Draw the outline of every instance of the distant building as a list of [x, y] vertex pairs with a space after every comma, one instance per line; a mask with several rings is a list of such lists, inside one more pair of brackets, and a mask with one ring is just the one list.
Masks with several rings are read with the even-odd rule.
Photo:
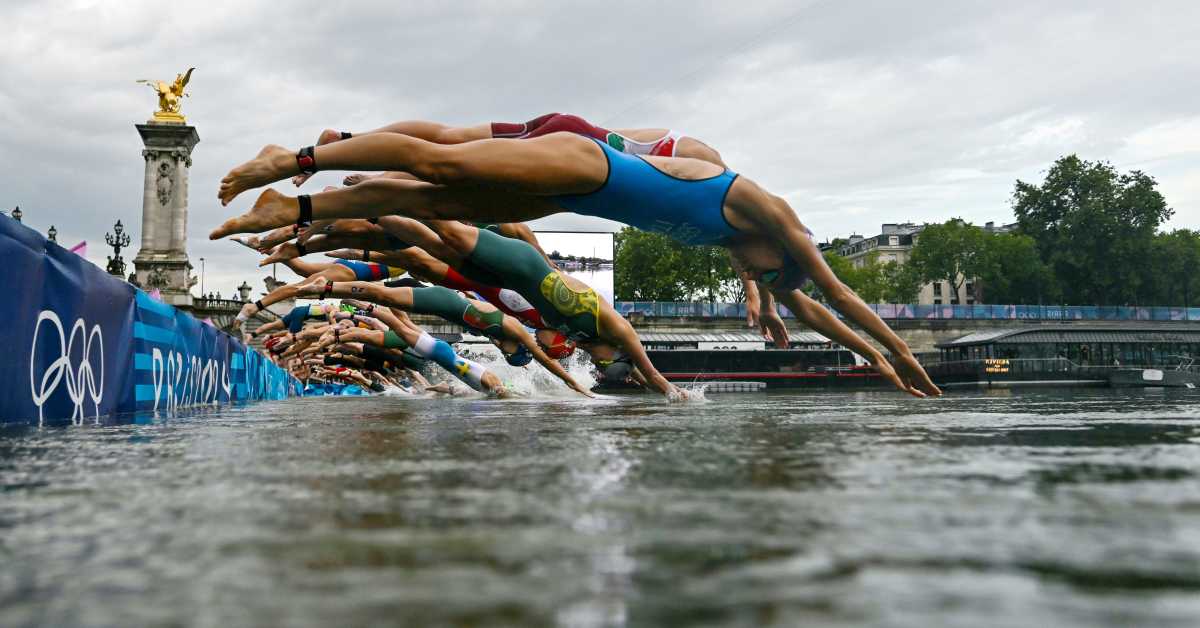
[[[881, 228], [881, 234], [867, 238], [856, 234], [851, 236], [838, 250], [838, 254], [850, 261], [857, 269], [867, 265], [872, 253], [878, 253], [878, 263], [896, 262], [904, 265], [910, 258], [913, 247], [919, 242], [920, 233], [927, 225], [911, 223], [884, 223]], [[947, 281], [932, 282], [922, 286], [918, 294], [917, 303], [938, 305], [947, 304], [965, 304], [970, 305], [975, 303], [975, 283], [972, 278], [963, 282], [957, 294], [953, 294], [953, 286]], [[994, 234], [1008, 233], [1018, 228], [1016, 223], [997, 226], [994, 222], [987, 222], [983, 228], [986, 232]]]

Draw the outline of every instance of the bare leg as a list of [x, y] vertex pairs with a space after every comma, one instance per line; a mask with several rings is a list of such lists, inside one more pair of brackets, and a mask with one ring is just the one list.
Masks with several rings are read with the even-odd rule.
[[[450, 267], [447, 263], [435, 258], [419, 248], [410, 248], [399, 251], [386, 252], [370, 251], [370, 260], [392, 266], [403, 268], [415, 277], [434, 283], [439, 283], [443, 281]], [[354, 260], [361, 259], [361, 250], [353, 249], [341, 249], [326, 253], [329, 257]]]
[[399, 133], [422, 139], [431, 142], [442, 144], [455, 144], [484, 139], [492, 138], [490, 124], [483, 124], [467, 127], [452, 127], [428, 121], [400, 121], [361, 134], [363, 135], [381, 133]]
[[[388, 251], [392, 246], [382, 234], [376, 233], [356, 234], [333, 233], [316, 236], [304, 247], [307, 254], [339, 249], [356, 249], [353, 257], [340, 257], [346, 259], [368, 261], [363, 259], [362, 254], [363, 249], [378, 251]], [[289, 243], [275, 249], [270, 256], [260, 263], [260, 267], [270, 263], [283, 262], [301, 257], [296, 246]]]
[[[315, 274], [328, 270], [336, 264], [330, 263], [318, 263], [305, 261], [298, 258], [298, 253], [295, 246], [289, 243], [286, 243], [278, 248], [283, 249], [287, 249], [296, 254], [291, 257], [281, 257], [277, 260], [269, 261], [276, 255], [273, 255], [260, 263], [260, 267], [276, 261], [282, 263], [295, 272], [303, 277], [309, 277]], [[339, 268], [343, 268], [339, 264]]]
[[[261, 310], [275, 303], [299, 296], [304, 285], [317, 280], [341, 282], [351, 281], [355, 279], [353, 271], [344, 266], [336, 264], [313, 264], [310, 266], [325, 266], [326, 268], [320, 270], [309, 276], [306, 282], [298, 282], [277, 288], [256, 302], [246, 303], [238, 315], [235, 327], [240, 327], [241, 322]], [[292, 268], [299, 273], [302, 271]]]
[[[570, 133], [557, 133], [530, 140], [483, 140], [455, 145], [438, 145], [405, 135], [385, 133], [358, 137], [316, 147], [314, 155], [317, 166], [327, 170], [406, 171], [426, 181], [442, 184], [492, 185], [527, 194], [544, 195], [584, 193], [597, 189], [607, 178], [607, 160], [602, 151], [593, 141]], [[231, 170], [221, 182], [218, 197], [225, 206], [241, 192], [266, 185], [301, 173], [294, 152], [280, 146], [268, 145], [254, 159]]]
[[[319, 135], [316, 145], [322, 145], [336, 141], [342, 138], [340, 132], [330, 129], [324, 129]], [[300, 174], [292, 179], [293, 184], [298, 187], [310, 178], [312, 174]]]
[[419, 180], [414, 176], [405, 172], [393, 171], [389, 171], [373, 175], [355, 174], [346, 176], [343, 180], [343, 185], [347, 186], [351, 186], [373, 178], [386, 178], [406, 180]]
[[[333, 286], [328, 295], [340, 298], [362, 299], [390, 307], [410, 310], [413, 303], [412, 288], [403, 287], [389, 288], [378, 283], [361, 281], [334, 281]], [[300, 294], [310, 295], [325, 294], [330, 279], [324, 276], [316, 276], [295, 286]]]
[[[413, 181], [374, 179], [355, 186], [312, 195], [313, 219], [366, 218], [396, 214], [422, 219], [448, 219], [477, 221], [520, 222], [531, 220], [563, 211], [561, 207], [543, 198], [474, 187], [448, 187]], [[252, 208], [245, 214], [227, 221], [210, 234], [210, 240], [240, 233], [255, 233], [295, 223], [299, 217], [299, 205], [296, 198], [287, 196], [268, 188], [259, 197]]]

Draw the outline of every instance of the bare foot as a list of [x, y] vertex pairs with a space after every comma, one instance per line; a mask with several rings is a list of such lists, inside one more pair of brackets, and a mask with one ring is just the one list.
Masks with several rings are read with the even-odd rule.
[[297, 171], [299, 167], [296, 161], [296, 152], [277, 145], [266, 145], [255, 158], [233, 169], [221, 181], [218, 196], [223, 206], [227, 204], [241, 192], [266, 185], [280, 180]]
[[362, 249], [339, 249], [325, 253], [327, 257], [338, 259], [355, 260], [362, 260]]
[[260, 236], [236, 236], [229, 239], [257, 251], [262, 247]]
[[303, 295], [320, 294], [325, 288], [329, 281], [326, 277], [319, 275], [314, 275], [303, 282], [296, 285], [296, 290], [299, 295]]
[[348, 186], [352, 186], [367, 180], [374, 178], [379, 175], [368, 175], [359, 173], [361, 174], [354, 174], [346, 176], [343, 180], [343, 185]]
[[295, 223], [299, 216], [299, 204], [295, 198], [288, 197], [272, 189], [267, 189], [260, 195], [251, 209], [243, 215], [227, 220], [219, 227], [210, 233], [210, 239], [219, 239], [230, 235], [244, 233], [256, 233]]
[[309, 239], [315, 236], [329, 233], [333, 231], [336, 219], [314, 221], [308, 228], [301, 230], [297, 237], [297, 243], [302, 245], [307, 243]]
[[[341, 139], [341, 133], [331, 129], [324, 129], [319, 135], [316, 145], [322, 145], [334, 142]], [[292, 178], [292, 183], [298, 187], [308, 180], [313, 175], [307, 174], [300, 174]]]
[[265, 253], [282, 243], [289, 241], [296, 237], [296, 230], [294, 225], [289, 225], [271, 231], [260, 237], [260, 246], [259, 251]]
[[265, 258], [259, 263], [259, 268], [268, 265], [298, 258], [301, 256], [297, 246], [291, 243], [285, 243], [275, 248], [270, 255]]

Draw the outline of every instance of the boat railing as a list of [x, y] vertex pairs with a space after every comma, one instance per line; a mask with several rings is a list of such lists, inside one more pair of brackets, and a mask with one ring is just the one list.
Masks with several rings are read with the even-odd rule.
[[1193, 356], [1184, 354], [1185, 355], [1171, 355], [1167, 357], [1178, 359], [1180, 362], [1173, 370], [1191, 372], [1200, 372], [1200, 366], [1195, 365], [1195, 359]]

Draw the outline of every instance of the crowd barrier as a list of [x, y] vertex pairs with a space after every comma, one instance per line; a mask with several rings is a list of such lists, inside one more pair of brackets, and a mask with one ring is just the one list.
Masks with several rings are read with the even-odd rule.
[[[926, 305], [904, 304], [875, 304], [869, 306], [884, 320], [1022, 320], [1045, 321], [1071, 320], [1092, 321], [1200, 321], [1200, 307], [1072, 306], [1044, 305]], [[739, 303], [667, 302], [630, 302], [618, 301], [615, 305], [618, 312], [626, 316], [632, 313], [656, 317], [719, 318], [745, 318], [746, 305]], [[779, 305], [780, 315], [789, 316], [788, 309]]]
[[300, 383], [264, 356], [225, 333], [159, 301], [9, 218], [0, 216], [0, 243], [5, 291], [0, 344], [9, 356], [0, 363], [0, 421], [77, 422], [126, 412], [163, 411], [248, 400], [279, 399], [301, 393]]

